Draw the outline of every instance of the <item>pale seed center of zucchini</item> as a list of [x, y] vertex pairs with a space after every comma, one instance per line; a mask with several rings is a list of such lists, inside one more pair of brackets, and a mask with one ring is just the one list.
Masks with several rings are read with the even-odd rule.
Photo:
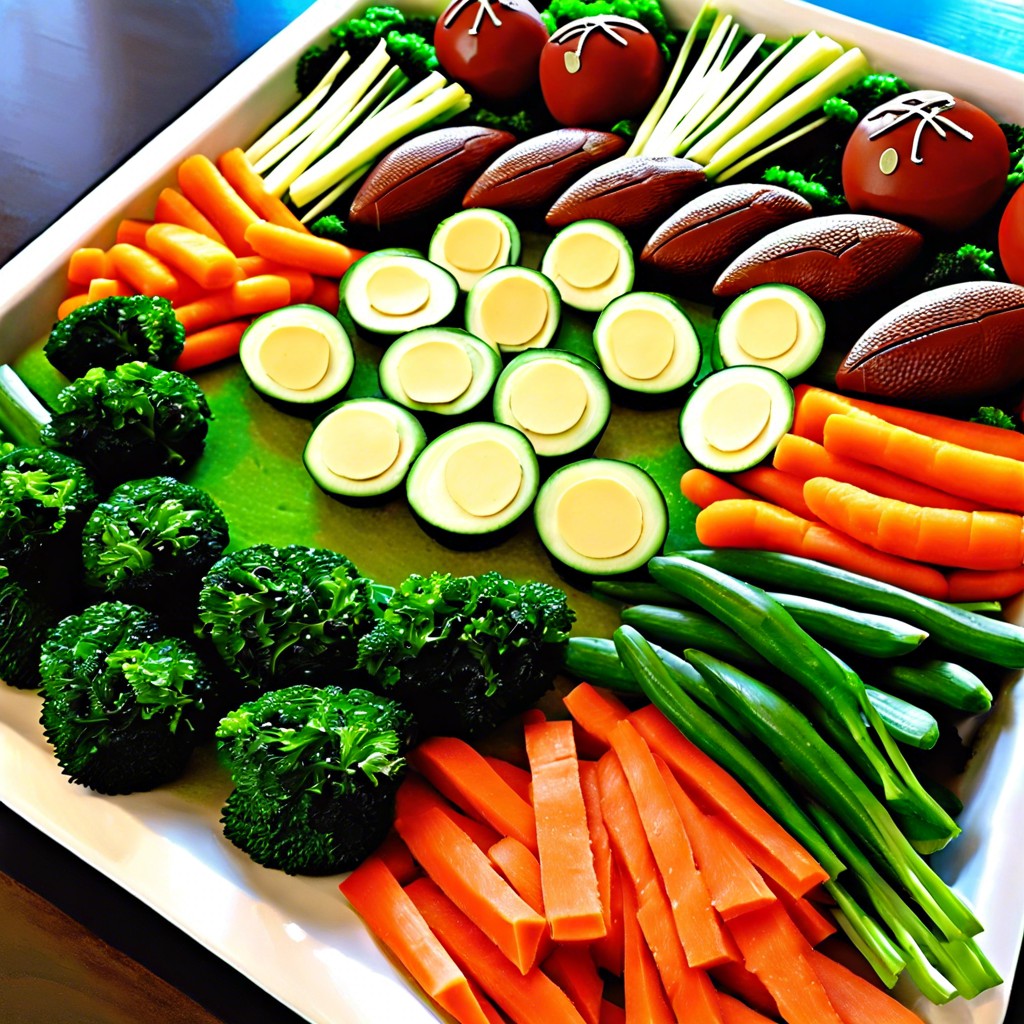
[[538, 362], [532, 366], [525, 367], [516, 374], [511, 382], [510, 408], [514, 417], [525, 429], [538, 434], [552, 436], [566, 432], [579, 423], [586, 411], [588, 399], [586, 386], [577, 373], [566, 365], [550, 362]]
[[493, 440], [481, 440], [460, 447], [451, 454], [445, 465], [445, 486], [452, 499], [468, 514], [478, 517], [495, 515], [508, 507], [516, 497], [522, 485], [523, 469], [514, 452], [504, 444]]
[[544, 328], [549, 312], [549, 301], [543, 285], [525, 277], [511, 276], [497, 282], [487, 291], [481, 302], [480, 319], [484, 330], [488, 338], [500, 346], [509, 347], [521, 347], [530, 343]]
[[589, 289], [599, 287], [609, 281], [618, 267], [620, 256], [618, 247], [608, 240], [598, 235], [582, 232], [566, 236], [559, 244], [556, 253], [557, 273], [574, 288]]
[[675, 341], [674, 330], [668, 320], [657, 312], [641, 309], [630, 309], [617, 316], [609, 327], [609, 342], [615, 362], [625, 375], [636, 380], [652, 380], [666, 369], [674, 355]]
[[331, 352], [330, 341], [319, 331], [303, 325], [288, 325], [272, 330], [263, 341], [259, 349], [259, 360], [268, 377], [283, 388], [294, 391], [304, 391], [316, 387], [326, 376], [330, 364]]
[[320, 429], [322, 437], [322, 455], [325, 465], [334, 475], [352, 480], [368, 480], [383, 474], [393, 466], [400, 452], [401, 440], [396, 424], [387, 416], [375, 411], [356, 407], [341, 409], [325, 420]]
[[559, 530], [566, 543], [582, 556], [590, 558], [614, 558], [623, 555], [633, 548], [641, 538], [644, 522], [642, 504], [632, 490], [618, 480], [607, 478], [595, 478], [580, 481], [569, 487], [559, 500], [556, 513]]
[[473, 367], [469, 355], [461, 345], [446, 341], [429, 341], [412, 347], [403, 353], [397, 367], [398, 377], [403, 390], [412, 401], [423, 404], [440, 404], [452, 402], [466, 392], [473, 380]]
[[370, 306], [379, 313], [389, 316], [404, 316], [417, 312], [426, 305], [430, 297], [430, 289], [429, 282], [412, 268], [400, 265], [382, 266], [371, 274], [365, 288]]
[[777, 297], [754, 300], [739, 312], [736, 325], [737, 339], [740, 348], [753, 359], [764, 361], [779, 357], [791, 350], [797, 341], [799, 333], [799, 321], [796, 309], [787, 300]]
[[490, 269], [498, 257], [503, 239], [502, 231], [491, 217], [484, 215], [477, 216], [463, 216], [453, 223], [444, 238], [444, 257], [453, 267], [469, 272], [480, 272]]
[[764, 389], [754, 384], [744, 382], [735, 384], [720, 391], [709, 400], [702, 417], [702, 426], [706, 441], [713, 447], [724, 452], [738, 452], [755, 442], [767, 425], [771, 414], [771, 398]]

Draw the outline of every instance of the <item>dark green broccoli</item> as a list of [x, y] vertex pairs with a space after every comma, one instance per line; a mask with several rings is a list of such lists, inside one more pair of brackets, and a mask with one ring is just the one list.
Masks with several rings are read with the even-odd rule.
[[999, 125], [1007, 139], [1008, 146], [1010, 151], [1010, 170], [1007, 180], [1007, 187], [1012, 189], [1024, 183], [1024, 126], [1012, 123], [1004, 123]]
[[70, 379], [78, 378], [94, 367], [112, 368], [125, 362], [140, 361], [163, 367], [170, 367], [183, 348], [185, 332], [169, 301], [163, 298], [137, 295], [111, 297], [83, 305], [55, 324], [45, 345], [44, 352], [52, 365]]
[[937, 253], [931, 266], [924, 276], [924, 283], [927, 288], [934, 288], [951, 284], [984, 279], [995, 279], [996, 272], [990, 261], [994, 255], [993, 251], [967, 243], [954, 250]]
[[309, 226], [310, 232], [316, 236], [343, 243], [348, 233], [347, 227], [341, 218], [335, 215], [324, 215], [313, 221]]
[[264, 690], [323, 679], [333, 683], [352, 676], [356, 665], [358, 640], [374, 626], [379, 610], [373, 582], [361, 576], [348, 558], [332, 551], [293, 545], [279, 548], [265, 543], [224, 555], [207, 573], [200, 592], [197, 634], [212, 642], [226, 666], [248, 685]]
[[103, 793], [116, 794], [150, 789], [180, 776], [199, 738], [207, 699], [216, 686], [196, 653], [180, 638], [163, 636], [157, 618], [135, 606], [112, 602], [92, 606], [79, 615], [65, 618], [52, 629], [41, 647], [40, 670], [43, 698], [41, 722], [64, 773], [76, 782]]
[[550, 34], [563, 25], [581, 18], [602, 15], [614, 15], [633, 19], [644, 25], [659, 44], [666, 61], [670, 60], [671, 53], [676, 44], [676, 36], [658, 0], [561, 0], [553, 0], [541, 15]]
[[218, 746], [226, 758], [235, 786], [224, 807], [222, 819], [226, 838], [261, 864], [293, 874], [322, 875], [354, 869], [382, 841], [392, 821], [395, 792], [407, 766], [403, 755], [409, 743], [411, 716], [396, 703], [364, 690], [299, 685], [268, 693], [224, 716], [217, 730]]
[[43, 641], [60, 616], [53, 604], [40, 593], [40, 589], [21, 580], [5, 565], [0, 565], [0, 679], [17, 688], [36, 689], [39, 685], [39, 665], [40, 649]]
[[134, 602], [151, 609], [192, 621], [201, 579], [222, 554], [229, 541], [228, 525], [221, 510], [204, 491], [169, 476], [127, 482], [115, 488], [104, 502], [95, 507], [83, 530], [82, 557], [86, 582], [123, 601]]
[[983, 406], [978, 409], [970, 421], [1017, 432], [1020, 428], [1018, 421], [1011, 415], [996, 407], [990, 406]]
[[54, 401], [55, 413], [42, 432], [43, 443], [79, 458], [100, 481], [110, 484], [186, 469], [202, 453], [211, 414], [204, 394], [194, 380], [174, 370], [161, 370], [147, 363], [129, 362], [109, 370], [96, 367], [60, 391]]
[[410, 577], [395, 591], [377, 625], [359, 644], [359, 661], [381, 692], [400, 701], [412, 711], [422, 732], [474, 737], [492, 728], [499, 722], [533, 704], [551, 685], [574, 617], [561, 590], [540, 582], [518, 584], [493, 571], [477, 577], [458, 577], [442, 573]]
[[483, 126], [522, 135], [529, 135], [535, 131], [535, 124], [534, 117], [525, 110], [519, 110], [508, 113], [500, 113], [484, 108], [474, 108], [472, 115], [473, 123]]

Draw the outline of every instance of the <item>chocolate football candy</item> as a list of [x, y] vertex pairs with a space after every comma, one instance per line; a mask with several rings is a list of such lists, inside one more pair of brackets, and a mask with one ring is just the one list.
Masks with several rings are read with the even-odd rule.
[[812, 218], [774, 230], [738, 255], [721, 274], [713, 289], [715, 296], [732, 297], [757, 285], [772, 283], [789, 284], [800, 289], [818, 301], [835, 301], [851, 298], [893, 278], [918, 256], [923, 240], [918, 232], [902, 224], [885, 218], [855, 214], [838, 214]]
[[364, 180], [351, 205], [349, 217], [352, 222], [378, 227], [417, 215], [460, 194], [469, 182], [499, 153], [515, 143], [515, 137], [510, 133], [480, 126], [442, 128], [416, 136], [398, 146], [383, 157]]
[[744, 183], [717, 187], [692, 199], [657, 228], [640, 255], [641, 261], [665, 271], [681, 274], [699, 274], [714, 269], [738, 254], [749, 244], [774, 229], [811, 216], [813, 211], [811, 204], [795, 193], [779, 186], [765, 183]]
[[901, 95], [870, 111], [857, 125], [847, 144], [842, 161], [843, 190], [852, 211], [883, 214], [917, 226], [945, 231], [957, 231], [975, 222], [993, 207], [1003, 193], [1009, 168], [1009, 151], [1006, 138], [994, 118], [969, 102], [938, 90], [922, 90]]
[[1024, 377], [1024, 286], [992, 281], [973, 281], [944, 286], [918, 295], [888, 312], [862, 335], [846, 356], [836, 376], [836, 385], [841, 389], [911, 401], [944, 400], [982, 397], [1019, 383]]

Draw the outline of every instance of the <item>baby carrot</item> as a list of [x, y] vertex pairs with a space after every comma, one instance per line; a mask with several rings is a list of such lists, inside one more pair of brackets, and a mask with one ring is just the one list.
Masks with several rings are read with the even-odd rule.
[[244, 276], [235, 256], [226, 246], [191, 228], [169, 223], [155, 223], [146, 231], [146, 248], [173, 268], [179, 270], [205, 289], [212, 290], [228, 287]]
[[307, 301], [311, 304], [315, 305], [334, 315], [338, 313], [340, 303], [339, 298], [339, 284], [338, 280], [313, 274], [313, 291]]
[[681, 492], [687, 499], [702, 509], [717, 501], [732, 498], [749, 498], [753, 495], [718, 476], [701, 468], [692, 468], [683, 473], [680, 482]]
[[904, 558], [941, 565], [984, 570], [1001, 570], [1019, 568], [1024, 564], [1024, 518], [1010, 513], [928, 508], [878, 496], [852, 485], [822, 477], [814, 477], [804, 483], [804, 493], [808, 504], [822, 521], [853, 538], [878, 550]]
[[225, 244], [222, 236], [210, 222], [195, 206], [192, 202], [175, 189], [168, 187], [161, 191], [157, 200], [154, 215], [154, 222], [174, 223], [190, 228], [220, 243]]
[[87, 295], [90, 302], [114, 296], [127, 296], [135, 294], [134, 289], [124, 281], [116, 278], [97, 277], [90, 280]]
[[69, 259], [67, 278], [70, 283], [87, 286], [94, 278], [104, 278], [108, 279], [114, 276], [112, 264], [107, 254], [103, 249], [94, 247], [83, 247], [73, 251]]
[[243, 279], [230, 287], [211, 292], [200, 298], [176, 309], [176, 315], [188, 333], [193, 333], [227, 321], [283, 307], [290, 303], [290, 287], [288, 281], [274, 275], [261, 275], [256, 277]]
[[195, 154], [182, 162], [178, 169], [178, 181], [182, 192], [213, 225], [222, 236], [228, 247], [238, 256], [252, 255], [254, 250], [245, 240], [245, 232], [250, 225], [260, 222], [260, 218], [243, 200], [209, 159], [201, 154]]
[[[278, 263], [261, 256], [240, 257], [237, 261], [243, 272], [243, 277], [251, 277], [266, 274], [270, 274], [285, 278], [291, 287], [291, 303], [306, 303], [314, 296], [314, 277], [308, 271]], [[333, 289], [337, 298], [337, 285]], [[336, 315], [337, 308], [330, 311]]]
[[1001, 571], [953, 570], [947, 575], [948, 585], [948, 600], [952, 602], [967, 602], [981, 600], [1000, 600], [1014, 596], [1024, 590], [1024, 567]]
[[176, 298], [180, 287], [178, 279], [173, 270], [157, 256], [134, 244], [118, 242], [108, 252], [117, 275], [133, 287], [140, 294], [151, 296], [161, 296], [172, 301]]
[[770, 502], [790, 512], [808, 519], [814, 519], [803, 498], [802, 489], [802, 480], [776, 467], [768, 466], [759, 466], [752, 469], [733, 474], [731, 478], [734, 482], [752, 493], [757, 497]]
[[340, 278], [350, 266], [365, 254], [360, 250], [350, 248], [340, 243], [262, 221], [256, 221], [247, 228], [245, 235], [246, 241], [256, 253], [286, 265], [301, 268], [320, 276]]
[[237, 355], [241, 338], [250, 321], [245, 318], [226, 322], [186, 335], [184, 346], [174, 365], [175, 370], [186, 372], [210, 365]]
[[145, 233], [151, 225], [152, 221], [133, 219], [124, 219], [119, 224], [116, 231], [116, 242], [130, 244], [141, 248], [145, 247]]
[[66, 297], [58, 306], [57, 315], [58, 320], [63, 319], [76, 309], [91, 302], [91, 300], [86, 292]]
[[283, 201], [265, 189], [263, 179], [252, 167], [241, 148], [234, 148], [223, 153], [217, 160], [217, 167], [229, 183], [255, 213], [267, 221], [304, 233], [309, 233], [306, 227], [287, 206]]

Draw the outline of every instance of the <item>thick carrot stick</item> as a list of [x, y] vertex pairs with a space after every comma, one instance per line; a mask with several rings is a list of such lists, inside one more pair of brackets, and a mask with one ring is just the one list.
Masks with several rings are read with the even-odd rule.
[[[589, 761], [579, 761], [581, 790], [583, 795], [595, 871], [605, 925], [605, 936], [591, 944], [591, 949], [596, 963], [612, 973], [621, 975], [624, 937], [621, 913], [615, 915], [613, 887], [618, 881], [613, 859], [610, 842], [602, 814], [596, 763]], [[617, 894], [619, 899], [621, 907], [621, 894]]]
[[806, 385], [799, 385], [794, 390], [796, 401], [796, 412], [792, 432], [822, 444], [824, 423], [833, 414], [858, 415], [870, 415], [936, 439], [947, 441], [981, 452], [1024, 460], [1024, 435], [1012, 431], [983, 424], [968, 422], [945, 416], [843, 396]]
[[611, 693], [584, 682], [579, 684], [563, 698], [564, 704], [578, 726], [605, 749], [609, 746], [611, 732], [618, 723], [629, 716], [629, 709]]
[[420, 870], [408, 849], [397, 833], [391, 830], [373, 854], [373, 857], [383, 862], [389, 871], [400, 885], [406, 885], [420, 875]]
[[802, 846], [794, 839], [746, 792], [740, 784], [684, 736], [651, 704], [631, 713], [630, 721], [652, 749], [669, 767], [691, 799], [707, 814], [716, 815], [750, 840], [750, 845], [761, 851], [761, 861], [771, 865], [770, 875], [794, 896], [801, 896], [818, 884], [828, 880], [828, 874]]
[[1015, 569], [1000, 571], [954, 570], [947, 574], [948, 590], [947, 600], [954, 602], [968, 602], [980, 600], [1000, 600], [1014, 596], [1024, 590], [1024, 567]]
[[126, 243], [119, 243], [111, 247], [108, 254], [117, 276], [128, 283], [140, 294], [151, 296], [161, 296], [173, 302], [180, 289], [179, 279], [173, 269], [157, 256], [134, 244]]
[[680, 480], [680, 490], [687, 499], [702, 509], [717, 501], [732, 498], [748, 498], [752, 495], [726, 480], [704, 469], [693, 468], [684, 472]]
[[526, 749], [532, 776], [533, 809], [536, 814], [536, 840], [540, 862], [545, 912], [554, 940], [588, 941], [604, 937], [606, 931], [597, 882], [571, 724], [567, 721], [530, 722], [524, 729]]
[[868, 576], [935, 599], [945, 599], [948, 588], [944, 577], [936, 570], [874, 549], [826, 525], [806, 520], [766, 502], [730, 500], [718, 502], [697, 514], [696, 525], [697, 537], [707, 546], [759, 549], [806, 557]]
[[710, 974], [721, 997], [725, 992], [733, 995], [768, 1018], [775, 1019], [778, 1015], [778, 1009], [773, 998], [762, 981], [742, 964], [736, 963], [729, 963], [713, 969]]
[[290, 303], [290, 286], [288, 281], [274, 275], [262, 275], [240, 280], [228, 288], [211, 292], [192, 302], [176, 308], [176, 315], [188, 333], [194, 333], [224, 322], [280, 308]]
[[181, 190], [190, 201], [213, 225], [221, 235], [225, 243], [236, 256], [252, 255], [255, 251], [245, 239], [245, 232], [250, 225], [260, 222], [260, 218], [243, 200], [209, 159], [200, 153], [186, 158], [178, 168], [178, 180]]
[[184, 346], [173, 367], [180, 372], [188, 372], [237, 356], [241, 338], [250, 321], [246, 319], [241, 319], [219, 324], [209, 328], [186, 335]]
[[502, 835], [514, 837], [532, 850], [537, 851], [537, 834], [533, 807], [512, 790], [477, 751], [463, 740], [452, 737], [434, 736], [425, 740], [409, 754], [410, 764], [425, 777], [445, 796], [468, 814], [489, 824]]
[[721, 827], [717, 819], [705, 815], [689, 797], [663, 760], [655, 755], [655, 761], [693, 847], [695, 861], [707, 886], [712, 905], [724, 920], [770, 904], [776, 897], [749, 860], [736, 845], [730, 833]]
[[1024, 462], [978, 451], [873, 419], [841, 415], [829, 417], [824, 428], [824, 446], [836, 454], [861, 460], [935, 488], [996, 508], [1019, 512], [1024, 511]]
[[162, 190], [157, 199], [153, 221], [178, 224], [198, 232], [224, 245], [224, 239], [214, 226], [195, 206], [192, 202], [175, 189], [169, 187]]
[[737, 958], [737, 953], [715, 910], [705, 881], [695, 862], [692, 845], [669, 791], [647, 744], [627, 719], [618, 724], [610, 736], [611, 746], [622, 766], [671, 906], [676, 926], [689, 966], [696, 968], [707, 968]]
[[812, 949], [808, 956], [809, 962], [844, 1024], [858, 1024], [867, 1020], [874, 1024], [920, 1024], [919, 1017], [876, 985], [862, 978], [841, 964]]
[[582, 1017], [590, 1024], [599, 1024], [604, 983], [592, 958], [590, 948], [585, 944], [558, 944], [542, 963], [541, 969], [569, 998]]
[[148, 228], [152, 225], [153, 221], [134, 219], [124, 219], [118, 223], [115, 238], [116, 243], [133, 245], [141, 248], [145, 248], [145, 236]]
[[113, 265], [104, 249], [93, 247], [82, 247], [72, 252], [68, 262], [67, 278], [69, 282], [87, 287], [94, 278], [111, 279], [114, 275]]
[[86, 293], [90, 302], [116, 296], [129, 296], [135, 294], [134, 289], [126, 282], [116, 278], [95, 277], [91, 280]]
[[429, 996], [462, 1024], [488, 1024], [488, 1019], [470, 988], [466, 977], [435, 936], [423, 916], [381, 859], [371, 856], [338, 887], [375, 935], [390, 949]]
[[601, 1005], [600, 1024], [627, 1024], [625, 1012], [624, 1008], [604, 998]]
[[810, 520], [814, 518], [804, 500], [802, 492], [802, 480], [771, 466], [760, 466], [752, 469], [733, 474], [732, 480], [756, 496]]
[[440, 942], [467, 976], [478, 984], [493, 1001], [518, 1024], [528, 1024], [540, 1020], [552, 1024], [586, 1024], [566, 994], [536, 966], [521, 974], [470, 917], [457, 907], [434, 882], [425, 877], [412, 883], [405, 891], [421, 913]]
[[673, 1024], [676, 1019], [668, 1002], [655, 961], [637, 920], [637, 907], [636, 897], [631, 884], [623, 884], [624, 941], [624, 963], [623, 976], [626, 1018], [627, 1024]]
[[89, 297], [87, 293], [82, 293], [65, 298], [59, 305], [57, 311], [57, 320], [63, 319], [76, 309], [93, 301]]
[[805, 897], [794, 899], [774, 882], [769, 881], [769, 885], [778, 896], [790, 918], [807, 941], [813, 948], [837, 932], [836, 926], [827, 918]]
[[881, 496], [895, 498], [922, 506], [958, 509], [969, 511], [981, 508], [981, 505], [908, 479], [905, 475], [889, 472], [856, 459], [837, 455], [818, 443], [794, 434], [786, 434], [775, 449], [774, 467], [802, 480], [820, 476], [849, 483]]
[[490, 766], [503, 781], [527, 803], [532, 803], [531, 788], [531, 778], [528, 771], [504, 759], [485, 754], [485, 759]]
[[1011, 513], [986, 511], [968, 512], [951, 509], [926, 508], [894, 499], [877, 496], [855, 486], [823, 477], [814, 477], [804, 482], [805, 499], [822, 521], [860, 542], [898, 557], [941, 565], [982, 570], [1007, 570], [1021, 567], [1024, 562], [1024, 518]]
[[173, 268], [185, 274], [203, 288], [213, 290], [228, 287], [245, 276], [235, 256], [228, 247], [193, 229], [172, 223], [155, 223], [146, 231], [146, 248]]
[[292, 303], [307, 303], [313, 296], [315, 284], [313, 275], [307, 271], [281, 264], [260, 256], [241, 257], [238, 261], [243, 271], [243, 276], [250, 277], [266, 274], [270, 274], [285, 278], [290, 283]]
[[223, 153], [217, 160], [217, 166], [224, 177], [255, 213], [266, 221], [304, 233], [309, 233], [307, 229], [282, 200], [266, 191], [262, 177], [252, 167], [241, 148], [234, 148]]
[[284, 264], [306, 270], [313, 274], [328, 277], [340, 278], [356, 260], [365, 255], [363, 251], [347, 247], [340, 243], [262, 221], [255, 221], [246, 231], [245, 240], [257, 254]]
[[431, 808], [439, 810], [472, 839], [476, 846], [485, 853], [501, 838], [500, 834], [488, 825], [467, 816], [456, 810], [427, 782], [414, 774], [406, 776], [399, 788], [396, 799], [396, 816], [417, 814]]
[[782, 1018], [789, 1024], [842, 1024], [809, 960], [812, 950], [779, 903], [733, 919], [728, 926], [742, 953], [746, 967], [760, 978], [775, 999]]
[[719, 992], [719, 1000], [724, 1024], [771, 1024], [771, 1020], [738, 1000], [724, 993]]
[[334, 315], [338, 314], [340, 302], [339, 297], [339, 281], [332, 278], [313, 275], [313, 290], [307, 301], [311, 304], [317, 306]]
[[[545, 917], [542, 888], [540, 863], [533, 851], [512, 837], [504, 837], [493, 844], [486, 852], [491, 863], [526, 904], [540, 916]], [[550, 933], [546, 930], [538, 947], [536, 960], [539, 965], [548, 957], [554, 945]]]

